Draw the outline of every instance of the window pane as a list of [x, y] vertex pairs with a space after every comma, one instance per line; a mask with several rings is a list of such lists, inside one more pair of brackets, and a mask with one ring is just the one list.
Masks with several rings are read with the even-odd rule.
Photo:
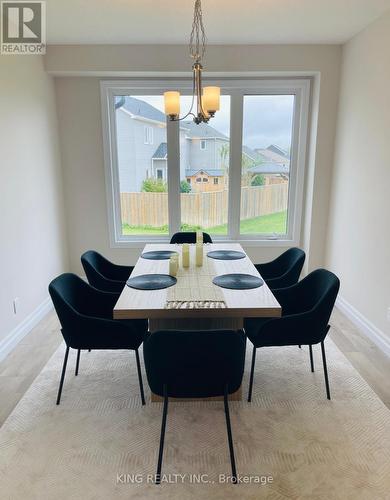
[[[221, 107], [214, 117], [210, 119], [208, 124], [195, 124], [190, 118], [180, 123], [180, 164], [181, 186], [181, 218], [183, 231], [192, 231], [200, 229], [215, 235], [228, 235], [228, 187], [230, 136], [230, 96], [222, 95], [220, 103]], [[183, 114], [190, 108], [192, 98], [188, 96], [181, 96], [181, 108]]]
[[294, 101], [294, 95], [245, 95], [244, 99], [243, 114], [243, 141], [242, 164], [240, 234], [268, 234], [283, 235], [287, 233], [288, 209], [288, 199]]
[[167, 149], [166, 120], [164, 113], [164, 101], [162, 95], [150, 96], [140, 96], [116, 96], [115, 105], [117, 136], [117, 151], [121, 209], [122, 235], [153, 235], [168, 234]]

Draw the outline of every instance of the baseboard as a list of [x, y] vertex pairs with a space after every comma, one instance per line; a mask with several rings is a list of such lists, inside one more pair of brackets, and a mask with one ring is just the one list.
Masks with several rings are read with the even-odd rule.
[[347, 301], [342, 297], [339, 296], [336, 301], [336, 307], [346, 315], [358, 329], [380, 348], [386, 355], [390, 357], [390, 339], [386, 338], [383, 332], [379, 329]]
[[0, 361], [2, 361], [16, 346], [40, 321], [53, 307], [50, 297], [47, 297], [41, 304], [18, 325], [0, 342]]

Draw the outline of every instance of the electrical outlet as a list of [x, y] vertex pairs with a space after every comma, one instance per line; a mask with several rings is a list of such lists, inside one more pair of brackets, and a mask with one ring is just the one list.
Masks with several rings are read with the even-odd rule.
[[19, 299], [17, 296], [15, 299], [14, 297], [13, 304], [13, 310], [15, 315], [17, 315], [19, 310]]

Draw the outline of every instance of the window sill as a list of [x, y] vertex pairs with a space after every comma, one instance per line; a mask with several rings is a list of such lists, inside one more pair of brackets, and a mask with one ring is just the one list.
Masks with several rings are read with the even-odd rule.
[[[298, 246], [300, 243], [292, 239], [241, 239], [221, 238], [219, 239], [213, 238], [213, 243], [237, 243], [244, 247], [287, 247]], [[146, 244], [168, 244], [170, 240], [170, 237], [163, 237], [159, 238], [153, 238], [145, 239], [147, 238], [121, 240], [110, 243], [110, 248], [136, 248], [143, 249]]]

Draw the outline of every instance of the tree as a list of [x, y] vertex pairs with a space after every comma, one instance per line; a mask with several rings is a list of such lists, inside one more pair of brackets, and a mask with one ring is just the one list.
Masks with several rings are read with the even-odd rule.
[[225, 143], [220, 146], [219, 153], [221, 160], [221, 169], [223, 170], [224, 174], [227, 174], [229, 165], [229, 156], [230, 150], [229, 143]]
[[261, 186], [265, 184], [265, 179], [264, 175], [260, 174], [258, 174], [252, 179], [251, 184], [251, 186]]
[[190, 193], [191, 191], [191, 184], [185, 180], [182, 180], [180, 183], [180, 192], [183, 193]]
[[143, 181], [141, 191], [146, 192], [167, 192], [167, 184], [163, 180], [159, 179], [148, 178]]

